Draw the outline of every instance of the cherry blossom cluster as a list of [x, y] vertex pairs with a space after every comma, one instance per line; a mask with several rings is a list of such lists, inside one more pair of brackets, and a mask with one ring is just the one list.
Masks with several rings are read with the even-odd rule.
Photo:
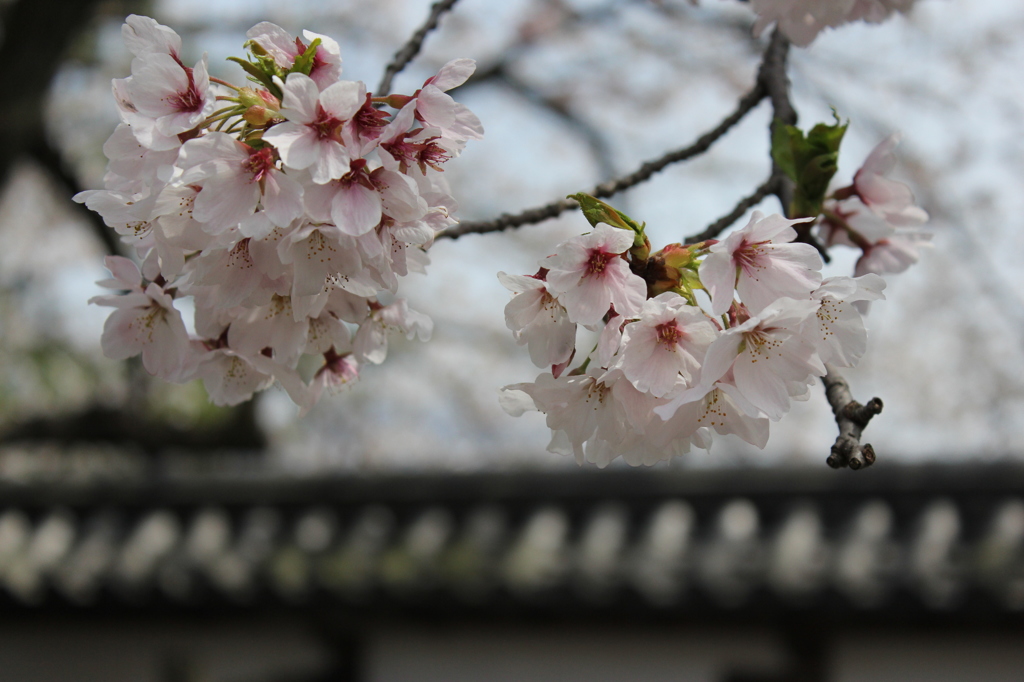
[[[352, 383], [364, 363], [379, 364], [386, 358], [390, 330], [427, 340], [433, 323], [396, 295], [400, 277], [425, 270], [427, 249], [438, 232], [453, 224], [457, 206], [442, 175], [443, 165], [484, 132], [477, 117], [445, 92], [465, 82], [476, 66], [471, 59], [452, 60], [411, 95], [369, 93], [362, 82], [341, 80], [340, 46], [331, 38], [305, 30], [300, 38], [269, 22], [260, 23], [247, 32], [248, 59], [232, 58], [250, 77], [241, 87], [209, 76], [205, 55], [191, 67], [182, 61], [180, 36], [151, 18], [132, 15], [121, 30], [132, 55], [131, 77], [112, 81], [121, 122], [103, 148], [109, 160], [104, 189], [82, 192], [74, 198], [98, 213], [136, 251], [141, 267], [125, 257], [109, 256], [106, 263], [113, 276], [100, 284], [126, 293], [95, 297], [92, 302], [114, 308], [101, 336], [104, 353], [115, 360], [140, 355], [148, 372], [175, 383], [201, 378], [215, 404], [237, 404], [277, 381], [305, 409], [325, 392]], [[190, 334], [181, 314], [194, 309]]]
[[748, 0], [758, 17], [754, 33], [759, 35], [768, 26], [775, 24], [792, 43], [801, 46], [808, 46], [822, 30], [858, 20], [874, 23], [881, 23], [894, 12], [908, 12], [915, 0]]
[[[795, 241], [797, 226], [808, 228], [818, 217], [791, 219], [755, 212], [747, 225], [721, 240], [669, 245], [653, 255], [642, 226], [593, 197], [576, 195], [595, 230], [564, 242], [529, 277], [499, 273], [500, 282], [514, 294], [505, 311], [506, 324], [520, 345], [526, 345], [534, 365], [548, 369], [533, 382], [503, 387], [500, 404], [515, 417], [533, 409], [543, 413], [553, 434], [548, 450], [604, 467], [620, 455], [630, 465], [651, 465], [696, 448], [710, 448], [712, 433], [733, 434], [762, 449], [768, 440], [770, 422], [783, 418], [794, 400], [807, 400], [812, 383], [827, 372], [825, 364], [853, 368], [866, 351], [865, 302], [883, 298], [883, 273], [901, 271], [914, 261], [926, 213], [915, 205], [908, 186], [886, 177], [893, 165], [894, 135], [876, 147], [850, 185], [831, 194], [815, 227], [832, 244], [850, 244], [864, 249], [854, 277], [822, 277], [822, 260], [815, 246]], [[577, 358], [578, 326], [597, 335], [592, 349], [573, 370], [568, 369]]]
[[823, 203], [821, 220], [818, 225], [819, 237], [826, 246], [843, 245], [861, 249], [862, 253], [856, 264], [854, 275], [900, 273], [919, 260], [919, 247], [929, 245], [932, 234], [923, 228], [929, 217], [923, 209], [917, 206], [910, 188], [905, 184], [887, 177], [897, 162], [894, 151], [900, 140], [900, 134], [894, 133], [876, 146], [855, 175], [852, 185], [837, 190]]

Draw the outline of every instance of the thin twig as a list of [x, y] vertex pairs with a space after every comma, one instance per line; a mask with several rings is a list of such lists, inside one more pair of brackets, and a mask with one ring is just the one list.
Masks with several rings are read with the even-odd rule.
[[789, 97], [789, 90], [790, 84], [787, 72], [788, 65], [789, 41], [779, 30], [775, 28], [763, 57], [758, 79], [766, 89], [767, 95], [771, 101], [775, 119], [779, 120], [788, 125], [796, 125], [798, 117]]
[[585, 142], [590, 149], [598, 165], [603, 178], [610, 178], [616, 175], [610, 148], [601, 129], [576, 114], [563, 99], [549, 96], [541, 92], [511, 73], [505, 62], [500, 62], [485, 73], [481, 79], [475, 79], [474, 84], [490, 81], [496, 81], [535, 105], [542, 108], [557, 117]]
[[52, 181], [61, 185], [60, 194], [70, 208], [81, 216], [88, 224], [93, 234], [102, 245], [105, 252], [112, 255], [122, 255], [122, 246], [115, 232], [107, 226], [99, 214], [87, 208], [84, 203], [71, 202], [71, 197], [83, 189], [74, 173], [70, 171], [60, 151], [45, 139], [40, 139], [28, 149], [32, 159], [48, 172]]
[[[668, 153], [656, 159], [644, 163], [633, 173], [598, 185], [588, 193], [599, 198], [608, 197], [642, 183], [671, 164], [680, 162], [701, 154], [733, 127], [765, 97], [766, 93], [759, 81], [739, 102], [736, 109], [717, 126], [700, 137], [691, 145]], [[564, 199], [515, 214], [505, 214], [493, 220], [466, 222], [440, 233], [439, 237], [457, 238], [467, 234], [480, 234], [499, 231], [528, 224], [533, 224], [555, 217], [577, 205], [574, 200]]]
[[[789, 95], [790, 82], [787, 73], [790, 42], [777, 27], [773, 33], [758, 76], [759, 81], [765, 88], [773, 110], [773, 118], [770, 130], [773, 139], [779, 125], [796, 125], [798, 117]], [[780, 201], [784, 213], [789, 217], [794, 193], [794, 186], [792, 180], [783, 174], [777, 163], [772, 159], [772, 173], [779, 176], [779, 180], [773, 192]], [[816, 248], [824, 261], [828, 263], [831, 259], [826, 249], [814, 236], [811, 231], [814, 222], [794, 226], [797, 233], [796, 241], [809, 244]]]
[[782, 177], [780, 174], [773, 174], [750, 195], [740, 200], [730, 212], [717, 220], [700, 233], [687, 237], [684, 243], [692, 244], [715, 238], [737, 220], [748, 210], [759, 203], [767, 196], [775, 193], [777, 185]]
[[[854, 400], [848, 384], [835, 368], [827, 365], [826, 375], [822, 377], [828, 401], [835, 416], [839, 434], [826, 461], [833, 468], [849, 467], [856, 470], [869, 466], [875, 462], [875, 453], [871, 445], [860, 443], [862, 432], [874, 415], [880, 413], [883, 405], [881, 399], [874, 397], [864, 406]], [[789, 81], [787, 73], [788, 41], [776, 27], [766, 51], [758, 79], [765, 89], [773, 107], [772, 136], [779, 125], [795, 125], [798, 117], [789, 96]], [[772, 177], [779, 176], [774, 191], [788, 217], [792, 201], [794, 188], [791, 180], [785, 176], [773, 158]], [[829, 257], [824, 248], [810, 233], [810, 227], [797, 226], [797, 240], [814, 245], [827, 263]]]
[[457, 0], [440, 0], [432, 5], [430, 14], [425, 22], [396, 53], [391, 62], [387, 66], [384, 74], [376, 92], [381, 95], [387, 95], [391, 89], [393, 78], [405, 68], [418, 54], [427, 35], [438, 26], [441, 16], [453, 7]]
[[869, 466], [875, 462], [875, 452], [870, 444], [861, 444], [860, 440], [863, 430], [874, 416], [882, 411], [883, 403], [879, 397], [872, 398], [866, 405], [862, 405], [853, 399], [848, 383], [833, 367], [826, 365], [827, 373], [822, 379], [825, 386], [827, 399], [832, 409], [839, 430], [839, 434], [826, 461], [830, 467], [839, 469], [848, 466], [852, 469], [859, 469]]
[[[796, 125], [798, 117], [789, 96], [790, 83], [787, 73], [789, 42], [777, 27], [772, 35], [769, 46], [765, 53], [758, 79], [765, 89], [772, 106], [773, 115], [770, 131], [773, 140], [779, 125]], [[783, 212], [788, 214], [792, 201], [794, 188], [792, 180], [784, 175], [776, 162], [772, 158], [772, 175], [780, 174], [781, 178], [773, 192], [781, 203]]]

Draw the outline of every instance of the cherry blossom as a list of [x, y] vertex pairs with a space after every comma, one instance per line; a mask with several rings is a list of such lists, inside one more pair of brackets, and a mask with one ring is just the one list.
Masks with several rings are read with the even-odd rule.
[[639, 311], [646, 297], [646, 284], [641, 278], [631, 272], [627, 263], [621, 256], [633, 245], [634, 236], [631, 232], [599, 224], [593, 232], [563, 242], [556, 253], [541, 264], [549, 270], [547, 278], [549, 290], [567, 310], [571, 320], [582, 325], [598, 324], [613, 305], [619, 314], [632, 315]]
[[[104, 353], [115, 359], [141, 354], [146, 369], [172, 382], [200, 378], [217, 404], [236, 404], [277, 383], [305, 414], [320, 397], [358, 381], [360, 366], [384, 362], [391, 331], [428, 340], [433, 322], [398, 295], [403, 276], [427, 270], [428, 250], [438, 233], [455, 224], [457, 205], [442, 171], [483, 130], [477, 117], [448, 93], [471, 77], [476, 64], [467, 58], [450, 61], [413, 94], [368, 93], [364, 83], [342, 80], [338, 43], [308, 30], [299, 38], [266, 21], [249, 30], [247, 71], [257, 86], [210, 85], [205, 56], [191, 68], [181, 63], [181, 40], [171, 29], [134, 14], [121, 30], [134, 59], [130, 76], [112, 83], [121, 123], [104, 148], [110, 160], [103, 188], [76, 195], [134, 248], [139, 266], [126, 259], [107, 260], [112, 276], [103, 285], [126, 293], [95, 297], [92, 302], [113, 308], [103, 332]], [[644, 226], [602, 202], [576, 194], [594, 230], [560, 243], [535, 275], [497, 275], [513, 295], [505, 308], [506, 326], [544, 372], [535, 381], [504, 387], [500, 403], [511, 415], [540, 410], [552, 432], [548, 450], [603, 467], [620, 457], [629, 465], [651, 465], [710, 445], [714, 433], [733, 434], [763, 448], [770, 428], [825, 370], [824, 362], [853, 367], [866, 350], [866, 333], [859, 306], [881, 297], [884, 282], [876, 275], [822, 279], [822, 260], [814, 246], [795, 242], [797, 220], [755, 212], [746, 226], [718, 241], [670, 245], [654, 254]], [[877, 146], [848, 186], [811, 203], [822, 212], [817, 234], [827, 246], [842, 244], [862, 249], [856, 272], [895, 272], [912, 263], [926, 234], [917, 229], [927, 218], [906, 185], [891, 179], [897, 135]], [[796, 42], [806, 45], [822, 28], [857, 19], [876, 21], [910, 7], [912, 0], [752, 0], [760, 29], [774, 22]], [[177, 308], [195, 310], [191, 336]], [[575, 347], [580, 324], [592, 338]]]
[[514, 294], [505, 308], [506, 325], [512, 332], [518, 344], [528, 346], [531, 359], [538, 367], [547, 367], [567, 362], [575, 350], [576, 324], [569, 320], [567, 311], [548, 291], [544, 280], [540, 277], [517, 276], [499, 272], [498, 277], [502, 285]]
[[[169, 381], [178, 381], [184, 369], [189, 351], [189, 339], [179, 312], [173, 305], [173, 299], [155, 283], [151, 283], [142, 291], [132, 291], [126, 295], [99, 296], [91, 298], [89, 302], [117, 309], [106, 320], [101, 341], [104, 353], [110, 359], [121, 360], [141, 354], [144, 368], [149, 372]], [[120, 268], [115, 276], [118, 280], [127, 273]]]
[[756, 210], [745, 227], [730, 234], [725, 240], [710, 247], [710, 253], [699, 267], [700, 279], [712, 298], [712, 311], [716, 316], [725, 313], [732, 304], [734, 288], [743, 302], [752, 312], [758, 312], [780, 297], [804, 298], [821, 283], [822, 260], [815, 248], [808, 244], [790, 243], [797, 235], [792, 226], [802, 220], [788, 220], [777, 215], [765, 216]]
[[122, 37], [126, 46], [135, 56], [140, 57], [153, 53], [168, 55], [180, 63], [181, 38], [173, 29], [160, 24], [150, 17], [132, 14], [127, 17], [121, 31]]
[[201, 378], [212, 403], [219, 405], [236, 405], [249, 399], [254, 393], [270, 386], [274, 380], [274, 375], [258, 370], [251, 360], [228, 348], [217, 348], [207, 354], [197, 370], [197, 377]]
[[433, 328], [433, 323], [427, 316], [409, 308], [406, 299], [400, 299], [386, 306], [375, 305], [371, 307], [371, 313], [361, 325], [353, 341], [353, 348], [356, 358], [375, 364], [380, 364], [386, 358], [388, 346], [387, 337], [388, 330], [396, 330], [402, 332], [410, 339], [418, 336], [423, 342], [430, 338]]
[[708, 347], [716, 336], [716, 331], [703, 312], [675, 293], [666, 292], [644, 302], [639, 320], [625, 327], [622, 340], [623, 347], [618, 366], [639, 391], [648, 392], [657, 398], [664, 397], [678, 387], [691, 385], [699, 375], [701, 363]]
[[[192, 217], [206, 226], [206, 230], [214, 235], [237, 224], [243, 236], [263, 238], [273, 226], [287, 226], [303, 212], [301, 185], [278, 169], [275, 163], [274, 149], [270, 147], [253, 148], [224, 133], [214, 132], [185, 143], [179, 153], [178, 166], [184, 171], [178, 182], [188, 186], [198, 186], [202, 189], [195, 198]], [[257, 220], [255, 213], [258, 206], [266, 221]]]
[[854, 367], [866, 351], [867, 334], [861, 313], [853, 304], [858, 301], [877, 300], [883, 298], [884, 280], [876, 274], [868, 274], [858, 278], [836, 277], [826, 279], [811, 297], [820, 303], [815, 315], [808, 317], [800, 328], [801, 335], [813, 343], [821, 361], [841, 367]]
[[875, 147], [856, 174], [852, 185], [835, 191], [832, 200], [825, 203], [825, 214], [818, 231], [827, 246], [838, 244], [860, 248], [863, 252], [855, 267], [854, 275], [900, 273], [919, 260], [919, 248], [927, 245], [932, 234], [920, 228], [928, 219], [928, 214], [916, 204], [910, 188], [905, 184], [888, 177], [896, 163], [895, 149], [900, 139], [899, 133], [889, 136]]
[[227, 340], [230, 347], [243, 354], [254, 355], [271, 351], [270, 357], [283, 364], [289, 365], [300, 356], [305, 347], [309, 331], [309, 321], [304, 316], [297, 319], [293, 311], [291, 297], [276, 295], [265, 305], [246, 310], [245, 314], [235, 319], [230, 326]]
[[759, 17], [755, 27], [755, 35], [759, 35], [768, 26], [776, 24], [791, 42], [800, 46], [808, 46], [822, 30], [860, 19], [873, 23], [883, 21], [894, 11], [908, 12], [914, 0], [750, 0], [750, 4]]
[[315, 403], [325, 391], [331, 393], [337, 393], [355, 383], [359, 378], [359, 366], [353, 355], [349, 352], [342, 354], [329, 350], [325, 355], [324, 365], [316, 372], [310, 386], [310, 403]]
[[857, 0], [849, 13], [849, 20], [862, 19], [870, 23], [879, 23], [889, 17], [892, 12], [908, 12], [916, 0]]
[[[293, 67], [296, 58], [306, 52], [308, 45], [298, 38], [293, 38], [289, 33], [279, 26], [270, 22], [260, 22], [246, 33], [247, 37], [270, 55], [282, 70], [287, 71]], [[340, 49], [338, 43], [327, 36], [306, 30], [302, 35], [310, 45], [319, 38], [320, 42], [315, 52], [312, 66], [308, 75], [322, 91], [337, 81], [342, 73]]]
[[186, 68], [171, 55], [160, 53], [149, 53], [133, 61], [131, 78], [127, 84], [131, 102], [138, 114], [153, 119], [156, 129], [164, 135], [176, 135], [194, 128], [213, 112], [215, 101], [211, 91], [205, 56], [192, 68]]
[[140, 143], [134, 128], [122, 121], [104, 144], [103, 151], [109, 162], [104, 182], [106, 189], [135, 193], [148, 192], [149, 188], [159, 184], [159, 177], [168, 178], [172, 172], [171, 168], [177, 157], [180, 142], [176, 138], [169, 138], [171, 144], [168, 148], [158, 151]]
[[856, 0], [750, 0], [750, 4], [759, 17], [755, 27], [755, 35], [760, 35], [768, 25], [776, 24], [791, 42], [800, 46], [808, 46], [822, 29], [844, 23]]
[[[416, 116], [416, 95], [393, 95], [397, 107], [370, 97], [363, 83], [339, 81], [341, 60], [337, 42], [307, 30], [299, 40], [266, 21], [250, 30], [248, 73], [268, 89], [217, 83], [222, 108], [213, 113], [214, 97], [204, 57], [192, 69], [181, 63], [181, 40], [174, 31], [146, 17], [132, 15], [121, 31], [133, 55], [132, 76], [112, 82], [121, 123], [104, 146], [109, 162], [104, 189], [81, 192], [74, 198], [96, 211], [135, 250], [141, 265], [119, 257], [107, 262], [114, 276], [102, 284], [128, 293], [94, 298], [93, 303], [113, 307], [102, 340], [105, 354], [115, 359], [141, 354], [146, 369], [172, 382], [200, 378], [216, 404], [237, 404], [276, 382], [305, 413], [321, 395], [357, 380], [359, 363], [384, 361], [389, 331], [395, 329], [426, 341], [433, 323], [394, 295], [405, 274], [425, 271], [434, 234], [454, 224], [457, 205], [440, 173], [474, 131], [459, 137], [459, 125], [472, 129], [475, 117], [449, 97], [431, 116], [448, 111], [449, 138]], [[472, 71], [472, 61], [456, 61], [443, 68], [429, 87], [440, 92], [460, 84]], [[176, 306], [177, 299], [192, 303], [194, 334], [190, 336]], [[296, 62], [317, 41], [312, 61]], [[390, 152], [377, 145], [385, 129]], [[281, 102], [269, 91], [281, 88]]]
[[251, 303], [255, 294], [257, 306], [273, 295], [262, 288], [266, 276], [256, 264], [249, 247], [254, 243], [249, 239], [242, 239], [229, 248], [207, 250], [195, 259], [192, 280], [196, 286], [193, 294], [207, 305], [228, 308]]
[[932, 233], [921, 230], [902, 230], [889, 237], [880, 240], [867, 246], [855, 266], [854, 276], [861, 276], [869, 273], [882, 274], [903, 272], [919, 260], [919, 249], [923, 246], [928, 246], [932, 237]]
[[354, 163], [350, 171], [341, 178], [322, 185], [313, 185], [307, 192], [306, 209], [311, 216], [324, 221], [332, 221], [344, 233], [353, 236], [360, 236], [377, 227], [385, 216], [397, 222], [415, 222], [424, 217], [428, 210], [427, 202], [419, 194], [415, 181], [400, 173], [379, 168], [369, 172], [365, 163], [361, 159]]
[[310, 77], [300, 73], [290, 73], [284, 84], [281, 113], [288, 121], [273, 127], [263, 135], [263, 140], [276, 147], [286, 167], [297, 169], [311, 168], [314, 183], [321, 184], [343, 177], [349, 170], [351, 157], [341, 137], [342, 124], [352, 118], [360, 109], [365, 99], [365, 84], [352, 81], [338, 81], [321, 92]]
[[335, 225], [307, 222], [279, 243], [278, 252], [281, 263], [293, 265], [293, 275], [292, 298], [320, 294], [331, 281], [341, 275], [356, 274], [361, 268], [361, 262], [351, 237], [342, 233]]
[[732, 369], [735, 388], [743, 399], [773, 420], [778, 420], [788, 411], [791, 398], [802, 396], [806, 391], [806, 387], [814, 378], [825, 374], [825, 368], [817, 354], [813, 344], [798, 334], [799, 326], [820, 307], [818, 301], [783, 298], [772, 303], [757, 316], [751, 317], [741, 324], [724, 331], [708, 348], [702, 371], [702, 384], [710, 386]]
[[[671, 434], [689, 431], [696, 433], [701, 429], [712, 430], [722, 435], [735, 435], [754, 446], [764, 449], [769, 436], [769, 421], [766, 417], [752, 416], [736, 402], [736, 387], [727, 381], [720, 380], [709, 390], [702, 386], [695, 387], [668, 404], [655, 407], [654, 411], [663, 422], [654, 421], [648, 430], [656, 433], [661, 431]], [[710, 440], [710, 436], [705, 434], [704, 439]]]
[[415, 98], [416, 116], [430, 127], [437, 128], [443, 138], [450, 140], [460, 147], [469, 139], [482, 139], [483, 129], [481, 122], [465, 105], [457, 102], [446, 92], [464, 83], [475, 70], [475, 62], [470, 59], [461, 58], [449, 62], [442, 67], [436, 75], [427, 80]]
[[854, 188], [857, 195], [866, 206], [893, 227], [914, 227], [924, 224], [929, 219], [926, 211], [915, 205], [914, 197], [909, 187], [905, 184], [888, 177], [896, 163], [895, 149], [901, 138], [900, 133], [894, 133], [877, 145], [872, 151], [854, 177]]
[[403, 108], [391, 123], [381, 130], [377, 143], [386, 168], [406, 172], [415, 166], [425, 175], [428, 167], [438, 171], [443, 163], [459, 153], [459, 148], [441, 138], [441, 130], [436, 128], [420, 128], [412, 132], [408, 130], [414, 119], [415, 103], [410, 103]]
[[525, 394], [529, 400], [519, 397], [519, 403], [512, 411], [532, 409], [545, 413], [548, 427], [554, 431], [547, 450], [556, 454], [574, 456], [578, 464], [588, 460], [605, 466], [614, 457], [613, 450], [633, 432], [626, 414], [612, 395], [612, 383], [600, 382], [594, 372], [581, 375], [556, 378], [549, 374], [542, 374], [532, 383], [514, 384], [502, 390]]
[[86, 190], [76, 194], [73, 198], [75, 202], [83, 203], [91, 210], [99, 214], [107, 226], [112, 228], [122, 237], [125, 242], [137, 247], [147, 248], [153, 246], [153, 231], [155, 224], [154, 208], [157, 201], [157, 196], [110, 190]]

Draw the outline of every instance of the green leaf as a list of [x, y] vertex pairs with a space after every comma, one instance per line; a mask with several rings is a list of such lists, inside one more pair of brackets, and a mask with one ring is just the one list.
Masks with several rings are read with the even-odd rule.
[[812, 217], [818, 215], [830, 182], [838, 167], [838, 151], [848, 126], [842, 122], [834, 110], [835, 123], [830, 125], [822, 123], [816, 124], [806, 135], [799, 129], [776, 120], [772, 143], [772, 156], [778, 166], [796, 185], [791, 217]]
[[777, 119], [772, 142], [772, 156], [778, 166], [793, 182], [797, 182], [797, 175], [793, 150], [799, 143], [803, 136], [801, 131], [795, 127], [786, 125]]
[[835, 124], [831, 125], [827, 125], [823, 123], [816, 124], [811, 130], [807, 137], [808, 141], [815, 147], [822, 150], [830, 150], [837, 153], [843, 137], [847, 129], [848, 123], [843, 125], [837, 113], [833, 108], [832, 112], [835, 119]]

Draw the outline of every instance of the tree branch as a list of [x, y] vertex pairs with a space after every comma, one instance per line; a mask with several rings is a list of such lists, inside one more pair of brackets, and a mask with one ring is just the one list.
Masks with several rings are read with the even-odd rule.
[[564, 100], [546, 95], [514, 75], [509, 71], [507, 62], [502, 61], [480, 74], [480, 78], [474, 78], [472, 82], [474, 86], [486, 82], [497, 81], [529, 102], [551, 113], [558, 118], [577, 134], [590, 149], [604, 178], [610, 178], [616, 175], [610, 148], [601, 130], [573, 112]]
[[838, 469], [848, 466], [854, 470], [867, 467], [875, 462], [875, 452], [870, 444], [861, 444], [860, 440], [863, 430], [874, 416], [882, 411], [883, 404], [880, 398], [874, 397], [866, 405], [862, 405], [853, 399], [848, 383], [831, 365], [826, 365], [827, 373], [821, 380], [825, 386], [827, 399], [831, 407], [839, 429], [839, 434], [826, 461], [830, 467]]
[[[796, 125], [798, 116], [789, 96], [790, 83], [787, 72], [788, 56], [790, 44], [787, 38], [776, 28], [773, 33], [758, 76], [759, 82], [763, 85], [772, 104], [773, 116], [770, 132], [773, 140], [779, 125]], [[785, 176], [773, 159], [772, 164], [772, 173], [779, 176], [779, 181], [773, 192], [779, 200], [784, 214], [791, 218], [790, 209], [793, 200], [794, 188], [792, 180]], [[795, 241], [810, 244], [817, 249], [824, 262], [828, 263], [831, 259], [825, 248], [810, 232], [815, 223], [811, 222], [794, 226], [798, 236]]]
[[717, 220], [701, 232], [685, 238], [684, 244], [692, 244], [715, 238], [722, 232], [729, 227], [748, 210], [759, 203], [767, 196], [776, 192], [778, 184], [784, 178], [781, 174], [774, 173], [750, 195], [740, 200], [730, 212]]
[[[777, 27], [773, 33], [758, 75], [759, 82], [765, 89], [772, 106], [773, 117], [770, 129], [771, 138], [774, 139], [777, 130], [780, 125], [796, 125], [798, 117], [789, 97], [790, 82], [787, 73], [789, 42]], [[788, 216], [793, 197], [793, 181], [786, 177], [773, 158], [772, 163], [772, 174], [781, 176], [779, 182], [773, 192], [781, 203], [783, 212]]]
[[[826, 365], [826, 374], [822, 379], [839, 430], [839, 434], [826, 461], [833, 468], [849, 467], [855, 470], [869, 466], [875, 462], [875, 452], [870, 444], [861, 445], [860, 440], [863, 431], [873, 416], [881, 412], [883, 405], [881, 399], [875, 396], [864, 406], [854, 400], [847, 382], [834, 367]], [[789, 97], [789, 81], [787, 73], [788, 41], [776, 27], [766, 52], [758, 78], [772, 104], [774, 114], [771, 130], [773, 136], [778, 125], [796, 125], [797, 114]], [[772, 177], [779, 177], [772, 193], [777, 196], [788, 217], [793, 195], [793, 183], [781, 170], [773, 158]], [[797, 241], [812, 244], [821, 253], [825, 262], [829, 260], [824, 248], [810, 233], [811, 225], [796, 225]]]
[[46, 138], [40, 138], [29, 149], [30, 157], [50, 174], [52, 180], [62, 186], [61, 196], [88, 224], [92, 232], [108, 254], [115, 255], [122, 255], [121, 243], [114, 231], [106, 225], [99, 214], [89, 209], [83, 204], [71, 201], [71, 197], [83, 189], [75, 175], [69, 170], [61, 153]]
[[432, 5], [430, 14], [425, 22], [396, 53], [386, 68], [380, 84], [375, 92], [381, 95], [387, 95], [391, 89], [393, 78], [405, 68], [416, 56], [419, 52], [427, 35], [438, 26], [441, 16], [453, 7], [457, 0], [440, 0]]
[[[597, 185], [588, 193], [599, 198], [606, 198], [644, 182], [671, 164], [683, 161], [703, 153], [751, 111], [767, 95], [759, 81], [739, 102], [736, 109], [717, 126], [700, 137], [691, 145], [668, 153], [656, 159], [646, 162], [631, 174]], [[467, 234], [480, 234], [499, 231], [528, 224], [533, 224], [555, 217], [577, 205], [574, 200], [564, 199], [515, 214], [505, 214], [493, 220], [464, 222], [441, 233], [437, 237], [457, 238]]]

